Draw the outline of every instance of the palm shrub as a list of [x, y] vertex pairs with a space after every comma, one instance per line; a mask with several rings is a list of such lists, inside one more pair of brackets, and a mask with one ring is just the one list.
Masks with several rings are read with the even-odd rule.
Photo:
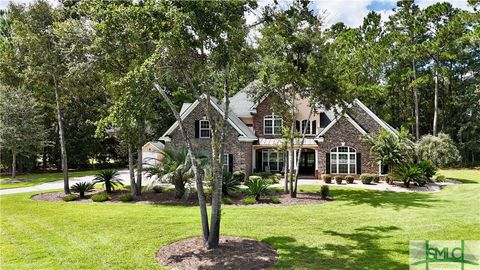
[[253, 178], [255, 179], [250, 178], [245, 185], [249, 188], [247, 190], [249, 195], [254, 196], [257, 201], [259, 200], [261, 196], [267, 195], [269, 191], [268, 189], [269, 185], [264, 179], [258, 178]]
[[71, 186], [71, 191], [76, 192], [74, 193], [79, 193], [79, 197], [82, 198], [84, 198], [86, 192], [93, 190], [94, 186], [94, 184], [93, 183], [85, 182], [80, 182]]
[[98, 172], [95, 176], [94, 180], [94, 184], [99, 183], [104, 183], [106, 192], [110, 193], [118, 186], [124, 186], [119, 177], [119, 174], [117, 170], [111, 169], [105, 169], [107, 170], [102, 170]]
[[223, 195], [228, 196], [230, 192], [231, 192], [235, 191], [238, 185], [238, 183], [237, 179], [235, 179], [231, 173], [227, 172], [224, 173], [224, 174], [222, 186], [222, 191]]
[[421, 160], [418, 164], [418, 166], [423, 172], [426, 178], [429, 180], [436, 174], [437, 170], [437, 169], [433, 163], [429, 160]]
[[[146, 169], [146, 176], [149, 178], [153, 178], [152, 184], [156, 184], [158, 182], [174, 184], [175, 190], [175, 198], [180, 198], [184, 197], [186, 190], [186, 184], [193, 179], [193, 171], [190, 159], [188, 155], [188, 151], [186, 147], [179, 148], [181, 149], [167, 148], [163, 149], [161, 152], [163, 156], [162, 162], [158, 165], [152, 166]], [[204, 154], [200, 154], [195, 157], [201, 159], [207, 158]]]
[[394, 134], [382, 129], [377, 136], [366, 138], [371, 145], [370, 152], [374, 159], [376, 161], [388, 166], [390, 173], [393, 167], [400, 164], [403, 164], [412, 160], [415, 154], [414, 150], [414, 146], [412, 142], [408, 139], [408, 131], [403, 129], [401, 131], [398, 135]]
[[449, 135], [444, 133], [439, 133], [438, 136], [426, 135], [421, 138], [416, 149], [419, 158], [431, 161], [434, 165], [439, 166], [451, 166], [457, 164], [461, 159], [459, 152], [453, 141]]
[[394, 178], [402, 180], [407, 188], [409, 187], [412, 182], [417, 184], [417, 185], [421, 186], [425, 185], [426, 181], [426, 178], [421, 168], [416, 165], [412, 164], [403, 164], [395, 167], [392, 174]]

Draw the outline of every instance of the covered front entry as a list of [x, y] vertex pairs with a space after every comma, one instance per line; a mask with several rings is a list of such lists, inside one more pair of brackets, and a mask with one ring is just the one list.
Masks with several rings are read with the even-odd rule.
[[315, 151], [310, 149], [305, 149], [303, 150], [302, 150], [299, 164], [298, 168], [299, 172], [298, 171], [299, 175], [306, 176], [311, 176], [315, 175], [315, 166], [316, 162], [315, 157]]

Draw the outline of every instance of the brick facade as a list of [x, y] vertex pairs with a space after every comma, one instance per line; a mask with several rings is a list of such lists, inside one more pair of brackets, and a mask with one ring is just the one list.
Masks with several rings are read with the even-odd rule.
[[317, 142], [318, 146], [319, 146], [318, 161], [317, 160], [320, 175], [326, 173], [326, 153], [329, 153], [331, 149], [340, 146], [346, 146], [354, 148], [357, 153], [361, 153], [361, 167], [362, 173], [378, 173], [378, 165], [372, 164], [369, 151], [370, 147], [368, 143], [364, 141], [364, 135], [357, 129], [345, 117], [341, 117], [331, 129], [326, 132], [323, 142]]
[[[233, 154], [233, 170], [235, 171], [239, 170], [244, 171], [248, 174], [250, 174], [252, 167], [252, 142], [238, 142], [238, 136], [240, 135], [236, 129], [230, 125], [227, 125], [226, 142], [224, 150], [226, 154]], [[195, 153], [211, 153], [211, 139], [207, 138], [195, 138], [195, 121], [204, 119], [205, 115], [202, 105], [198, 105], [184, 120], [184, 125], [187, 129], [186, 131], [191, 139]], [[165, 143], [166, 147], [181, 148], [184, 144], [184, 140], [179, 128], [176, 128], [170, 135], [171, 141]], [[221, 115], [215, 111], [219, 116]]]

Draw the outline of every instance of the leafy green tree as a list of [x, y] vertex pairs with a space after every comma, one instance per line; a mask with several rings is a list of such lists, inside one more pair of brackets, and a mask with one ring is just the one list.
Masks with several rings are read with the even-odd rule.
[[397, 135], [382, 129], [378, 134], [372, 137], [368, 137], [367, 140], [371, 145], [370, 152], [375, 161], [379, 162], [383, 165], [388, 166], [390, 173], [394, 167], [398, 165], [404, 164], [409, 162], [413, 162], [414, 156], [413, 149], [413, 143], [410, 142], [408, 138], [408, 132], [405, 130], [403, 130]]
[[443, 167], [455, 165], [460, 161], [460, 157], [459, 152], [449, 135], [443, 133], [439, 133], [438, 136], [434, 136], [430, 135], [423, 136], [419, 142], [416, 150], [418, 155], [421, 159], [425, 159], [430, 161], [437, 166]]
[[14, 89], [0, 84], [0, 145], [10, 150], [12, 155], [12, 178], [16, 179], [16, 172], [17, 156], [21, 154], [26, 155], [37, 155], [42, 147], [47, 143], [46, 138], [46, 132], [43, 126], [43, 116], [39, 108], [37, 103], [32, 94], [24, 89]]

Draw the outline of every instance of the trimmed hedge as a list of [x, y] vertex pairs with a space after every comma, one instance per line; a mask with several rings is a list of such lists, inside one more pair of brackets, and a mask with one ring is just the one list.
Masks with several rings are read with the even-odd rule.
[[352, 184], [354, 181], [354, 177], [349, 175], [345, 177], [345, 179], [348, 184]]
[[326, 199], [329, 195], [329, 186], [327, 185], [322, 185], [320, 191], [321, 197], [322, 199]]
[[128, 202], [133, 201], [134, 197], [130, 194], [124, 194], [120, 196], [119, 195], [119, 200], [123, 202]]
[[279, 198], [277, 197], [272, 197], [270, 200], [271, 203], [276, 204], [280, 204], [281, 202]]
[[361, 174], [360, 179], [363, 184], [371, 184], [373, 182], [378, 182], [379, 180], [379, 176], [377, 174], [373, 174], [363, 173], [365, 174]]
[[105, 193], [102, 193], [94, 195], [91, 197], [92, 201], [97, 202], [103, 202], [108, 200], [109, 198], [107, 194]]
[[331, 183], [332, 179], [332, 176], [328, 174], [324, 174], [326, 175], [323, 175], [323, 179], [325, 183]]
[[243, 199], [242, 198], [242, 203], [248, 205], [256, 204], [257, 202], [255, 198], [256, 197], [247, 197]]
[[76, 200], [77, 198], [78, 197], [72, 194], [70, 194], [68, 195], [63, 196], [63, 198], [62, 199], [67, 202]]
[[222, 203], [228, 205], [229, 205], [233, 204], [233, 200], [229, 197], [223, 197], [222, 199]]
[[233, 171], [232, 177], [235, 182], [239, 184], [244, 182], [246, 177], [245, 173], [242, 171], [235, 171], [234, 173]]
[[334, 178], [336, 183], [338, 184], [342, 184], [343, 179], [344, 180], [343, 176], [335, 176]]

